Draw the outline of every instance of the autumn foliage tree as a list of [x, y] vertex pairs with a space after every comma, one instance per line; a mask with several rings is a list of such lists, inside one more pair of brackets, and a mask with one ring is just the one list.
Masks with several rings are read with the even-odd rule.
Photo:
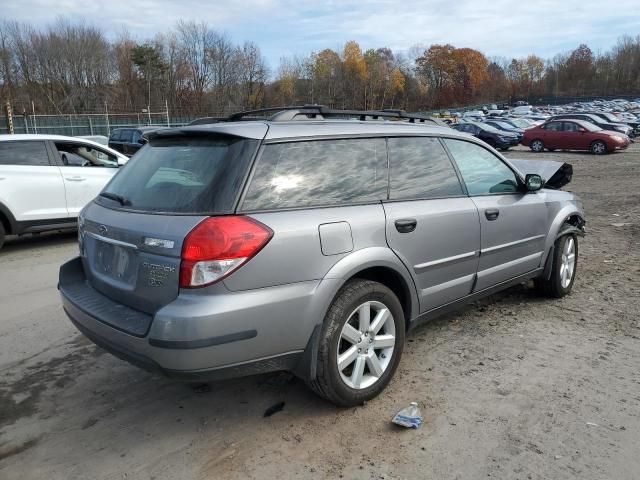
[[0, 22], [0, 100], [10, 100], [15, 112], [31, 111], [33, 105], [37, 113], [65, 114], [84, 112], [138, 112], [150, 106], [152, 111], [163, 112], [166, 104], [176, 116], [224, 115], [233, 111], [268, 106], [315, 103], [337, 108], [359, 108], [368, 109], [401, 108], [411, 112], [524, 99], [535, 101], [542, 98], [569, 96], [629, 95], [640, 96], [640, 36], [624, 36], [608, 51], [596, 54], [585, 43], [546, 60], [533, 54], [515, 58], [488, 57], [476, 49], [445, 44], [417, 47], [395, 52], [388, 47], [362, 46], [352, 39], [336, 50], [327, 48], [315, 52], [283, 58], [270, 69], [257, 43], [250, 41], [239, 43], [204, 22], [183, 21], [151, 38], [139, 39], [124, 31], [114, 39], [99, 28], [74, 19], [61, 18], [44, 28], [9, 20]]

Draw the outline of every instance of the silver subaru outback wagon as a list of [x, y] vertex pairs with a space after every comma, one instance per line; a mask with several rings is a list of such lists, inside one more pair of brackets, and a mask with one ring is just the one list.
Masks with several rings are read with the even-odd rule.
[[530, 279], [549, 297], [562, 297], [570, 292], [576, 275], [578, 243], [585, 222], [582, 204], [576, 196], [559, 189], [571, 179], [571, 166], [557, 162], [509, 161], [485, 144], [469, 136], [402, 112], [346, 112], [316, 106], [229, 117], [226, 121], [152, 132], [146, 144], [79, 215], [79, 256], [60, 267], [59, 286], [64, 309], [75, 326], [92, 341], [117, 356], [143, 368], [188, 381], [205, 381], [286, 369], [304, 379], [315, 392], [338, 405], [357, 405], [378, 395], [390, 381], [400, 361], [406, 333], [420, 323], [473, 300]]

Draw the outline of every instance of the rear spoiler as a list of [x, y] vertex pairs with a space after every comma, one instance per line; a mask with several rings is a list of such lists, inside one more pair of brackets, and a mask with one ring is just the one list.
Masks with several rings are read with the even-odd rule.
[[554, 161], [528, 160], [514, 159], [509, 159], [509, 161], [517, 170], [521, 172], [524, 178], [527, 174], [539, 174], [545, 181], [544, 188], [559, 189], [571, 182], [573, 171], [572, 165], [567, 163]]

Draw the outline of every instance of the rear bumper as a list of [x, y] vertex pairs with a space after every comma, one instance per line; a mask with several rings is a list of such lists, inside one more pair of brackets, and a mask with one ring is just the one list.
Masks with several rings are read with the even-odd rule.
[[[76, 327], [93, 342], [118, 357], [147, 370], [186, 380], [212, 380], [280, 370], [293, 370], [300, 360], [317, 320], [311, 311], [314, 295], [320, 282], [307, 282], [242, 292], [230, 292], [221, 285], [217, 286], [217, 292], [181, 293], [176, 300], [161, 309], [153, 316], [134, 311], [109, 299], [91, 287], [85, 277], [79, 257], [61, 266], [59, 286], [64, 310]], [[115, 305], [124, 320], [116, 324], [110, 303]], [[141, 322], [146, 316], [150, 323], [145, 326]]]

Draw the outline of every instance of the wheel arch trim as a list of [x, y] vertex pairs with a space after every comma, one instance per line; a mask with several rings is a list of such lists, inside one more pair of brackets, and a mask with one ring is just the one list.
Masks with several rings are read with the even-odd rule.
[[[312, 380], [316, 378], [316, 363], [321, 331], [325, 316], [336, 296], [347, 282], [353, 278], [357, 278], [361, 273], [374, 268], [383, 268], [391, 270], [404, 282], [408, 295], [409, 312], [404, 314], [409, 320], [417, 317], [419, 313], [419, 303], [416, 288], [412, 277], [405, 267], [390, 249], [382, 247], [372, 247], [356, 251], [340, 260], [330, 269], [322, 280], [319, 289], [324, 285], [331, 290], [322, 293], [323, 300], [322, 305], [316, 306], [316, 323], [308, 341], [301, 359], [294, 373], [305, 380]], [[407, 326], [411, 323], [407, 321]]]
[[[547, 270], [548, 260], [552, 254], [554, 245], [558, 238], [568, 234], [573, 234], [583, 236], [585, 235], [583, 228], [585, 221], [583, 212], [574, 205], [568, 205], [560, 210], [553, 221], [549, 230], [545, 244], [544, 254], [540, 265], [545, 267], [544, 275], [547, 276]], [[578, 226], [570, 223], [569, 220], [574, 217], [579, 220]]]
[[15, 232], [17, 228], [17, 222], [15, 218], [8, 207], [4, 203], [0, 202], [0, 221], [5, 218], [9, 228], [6, 232], [6, 234], [11, 234]]

